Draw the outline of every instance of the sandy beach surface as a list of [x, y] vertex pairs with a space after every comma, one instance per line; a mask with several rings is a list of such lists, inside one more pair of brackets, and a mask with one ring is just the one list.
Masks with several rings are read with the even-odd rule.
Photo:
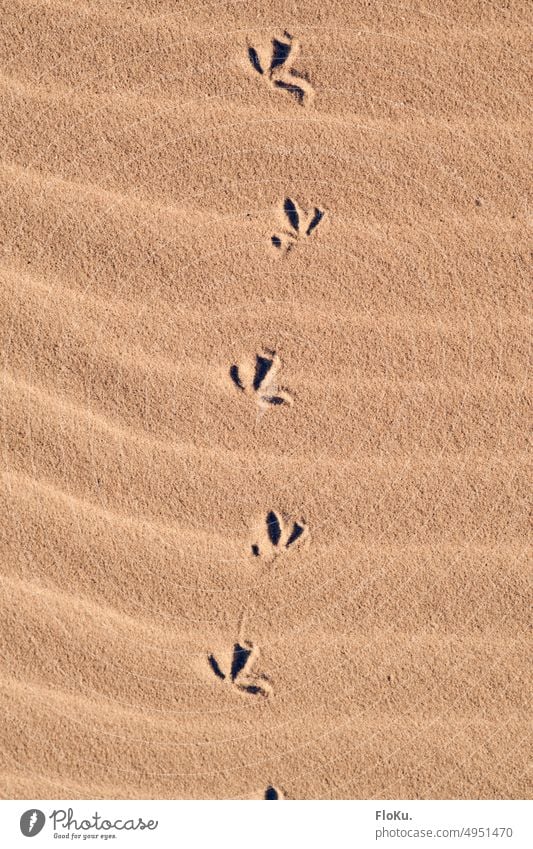
[[335, 0], [186, 2], [182, 0], [0, 0], [0, 420], [2, 479], [0, 495], [0, 795], [4, 798], [523, 798], [531, 793], [527, 771], [530, 746], [528, 520], [528, 269], [530, 261], [528, 59], [530, 8], [525, 2]]

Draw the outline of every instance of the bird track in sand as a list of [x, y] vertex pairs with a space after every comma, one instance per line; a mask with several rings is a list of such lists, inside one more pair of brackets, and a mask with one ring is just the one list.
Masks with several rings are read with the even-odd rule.
[[260, 652], [254, 644], [246, 640], [239, 640], [235, 642], [230, 656], [226, 656], [223, 661], [219, 662], [213, 653], [208, 655], [208, 662], [214, 674], [240, 692], [267, 697], [272, 694], [272, 688], [266, 676], [254, 672], [253, 670]]
[[253, 556], [260, 557], [266, 561], [270, 561], [280, 554], [285, 553], [290, 549], [299, 545], [307, 539], [309, 535], [306, 523], [303, 519], [294, 520], [286, 519], [271, 509], [257, 529], [255, 538], [257, 541], [252, 544], [251, 549]]
[[240, 365], [234, 364], [230, 367], [229, 374], [235, 386], [242, 392], [254, 397], [259, 407], [263, 409], [270, 405], [276, 406], [292, 404], [292, 397], [288, 391], [278, 386], [276, 378], [281, 366], [280, 360], [275, 351], [265, 350], [260, 354], [256, 354], [254, 358], [244, 358]]
[[300, 50], [300, 43], [286, 31], [278, 38], [274, 36], [268, 44], [257, 47], [248, 44], [248, 57], [252, 67], [256, 73], [263, 77], [272, 87], [286, 92], [293, 96], [300, 105], [306, 106], [310, 104], [314, 95], [313, 88], [305, 75], [295, 70], [293, 66]]
[[325, 211], [314, 205], [311, 212], [299, 206], [297, 202], [290, 197], [286, 197], [283, 202], [280, 218], [280, 231], [271, 237], [272, 245], [277, 249], [287, 253], [293, 248], [295, 244], [303, 238], [310, 236], [325, 216]]
[[270, 785], [266, 788], [263, 799], [268, 800], [278, 800], [283, 799], [283, 793], [278, 789], [272, 785]]

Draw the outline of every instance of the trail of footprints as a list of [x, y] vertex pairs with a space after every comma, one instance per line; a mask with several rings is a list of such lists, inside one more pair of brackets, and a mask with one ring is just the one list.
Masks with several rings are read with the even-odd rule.
[[[300, 105], [307, 106], [312, 102], [314, 91], [306, 75], [293, 67], [300, 50], [300, 43], [285, 30], [282, 36], [273, 38], [265, 45], [248, 45], [248, 58], [252, 69], [271, 87], [291, 95]], [[248, 398], [262, 410], [272, 407], [292, 406], [294, 400], [291, 392], [277, 382], [282, 363], [277, 353], [270, 349], [264, 349], [229, 366], [229, 376], [234, 389]], [[212, 675], [225, 686], [238, 693], [265, 699], [273, 694], [272, 684], [267, 676], [258, 671], [259, 648], [240, 634], [228, 649], [207, 654], [207, 662]], [[309, 535], [306, 521], [300, 517], [289, 517], [273, 509], [268, 509], [255, 528], [248, 554], [266, 563], [298, 549], [308, 541]], [[306, 240], [317, 230], [325, 215], [325, 210], [317, 206], [306, 208], [287, 195], [282, 202], [279, 214], [279, 226], [271, 238], [272, 246], [282, 254], [288, 254], [297, 244]], [[284, 799], [284, 793], [273, 785], [268, 785], [261, 795], [264, 800]]]

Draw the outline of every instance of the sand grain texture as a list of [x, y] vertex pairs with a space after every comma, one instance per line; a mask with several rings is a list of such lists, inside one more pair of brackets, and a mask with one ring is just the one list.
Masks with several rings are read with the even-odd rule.
[[530, 586], [528, 568], [528, 268], [531, 244], [527, 195], [530, 124], [527, 2], [378, 3], [349, 0], [189, 3], [175, 0], [0, 0], [0, 307], [2, 472], [0, 546], [0, 794], [5, 798], [377, 798], [519, 798], [529, 795], [530, 696], [527, 682]]

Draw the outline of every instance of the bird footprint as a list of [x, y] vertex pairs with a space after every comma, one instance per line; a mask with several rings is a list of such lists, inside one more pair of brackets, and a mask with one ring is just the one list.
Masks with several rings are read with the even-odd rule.
[[279, 554], [289, 549], [304, 540], [308, 534], [307, 527], [303, 519], [286, 521], [272, 509], [266, 516], [266, 521], [262, 522], [258, 534], [260, 541], [251, 545], [252, 554], [257, 557], [261, 556], [267, 560], [271, 560]]
[[279, 387], [276, 382], [276, 377], [281, 364], [279, 358], [274, 351], [268, 350], [243, 363], [239, 366], [235, 364], [230, 367], [230, 377], [237, 388], [241, 391], [253, 396], [260, 407], [272, 405], [292, 404], [292, 397], [287, 391]]
[[312, 87], [304, 75], [293, 69], [293, 64], [300, 50], [300, 42], [285, 31], [280, 39], [273, 37], [268, 47], [256, 49], [253, 45], [248, 47], [248, 56], [254, 70], [265, 78], [273, 87], [284, 90], [293, 95], [301, 105], [307, 105], [312, 99], [314, 92]]
[[208, 655], [208, 662], [216, 676], [225, 681], [238, 690], [246, 693], [268, 697], [272, 691], [270, 684], [266, 676], [252, 672], [259, 654], [258, 649], [249, 641], [242, 640], [235, 643], [231, 654], [231, 658], [227, 658], [226, 663], [219, 663], [213, 654]]
[[269, 785], [266, 789], [264, 793], [264, 800], [278, 800], [283, 799], [283, 795], [281, 791], [274, 787], [275, 786]]
[[283, 249], [286, 253], [290, 250], [302, 236], [309, 237], [317, 227], [325, 215], [325, 211], [315, 206], [311, 212], [309, 212], [300, 207], [292, 198], [286, 197], [283, 203], [283, 207], [282, 218], [284, 227], [279, 235], [273, 235], [271, 239], [273, 246], [278, 249]]

